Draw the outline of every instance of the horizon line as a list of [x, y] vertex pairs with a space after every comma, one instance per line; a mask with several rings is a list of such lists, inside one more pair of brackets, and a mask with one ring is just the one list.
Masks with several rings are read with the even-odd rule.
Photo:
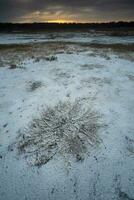
[[49, 21], [43, 22], [0, 22], [0, 24], [77, 24], [75, 25], [80, 24], [103, 24], [118, 23], [134, 23], [134, 20], [130, 21], [124, 21], [118, 20], [120, 21], [110, 21], [104, 22], [106, 21], [102, 22], [53, 22]]

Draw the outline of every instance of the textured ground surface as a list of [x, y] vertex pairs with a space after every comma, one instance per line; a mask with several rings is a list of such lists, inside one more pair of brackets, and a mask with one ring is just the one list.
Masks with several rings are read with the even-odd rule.
[[74, 37], [75, 34], [69, 33], [65, 35], [31, 35], [0, 35], [0, 200], [65, 200], [90, 200], [130, 200], [134, 199], [134, 91], [134, 56], [133, 52], [134, 48], [134, 37], [116, 37], [100, 35], [79, 34]]

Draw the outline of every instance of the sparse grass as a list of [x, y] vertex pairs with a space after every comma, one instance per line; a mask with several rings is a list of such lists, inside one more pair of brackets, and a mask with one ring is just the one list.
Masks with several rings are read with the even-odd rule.
[[85, 65], [81, 65], [81, 68], [84, 70], [90, 70], [102, 68], [104, 67], [104, 65], [98, 64], [83, 64]]
[[134, 200], [133, 198], [132, 198], [126, 193], [122, 191], [121, 190], [120, 188], [118, 192], [119, 198], [121, 200]]
[[19, 63], [15, 62], [17, 63], [14, 62], [10, 62], [12, 63], [7, 63], [8, 66], [9, 64], [9, 69], [26, 69], [23, 65], [18, 62]]
[[71, 71], [70, 70], [66, 71], [64, 70], [59, 69], [55, 70], [52, 70], [52, 72], [54, 75], [54, 81], [61, 83], [65, 86], [67, 86], [69, 84], [71, 76]]
[[89, 77], [91, 78], [81, 80], [81, 84], [85, 86], [90, 87], [95, 84], [95, 85], [103, 87], [102, 86], [105, 84], [111, 84], [111, 80], [109, 78], [103, 77], [105, 78], [95, 77]]
[[64, 71], [66, 72], [62, 71], [59, 71], [56, 75], [56, 77], [59, 79], [63, 79], [61, 78], [65, 79], [69, 79], [71, 75], [69, 74], [71, 73]]
[[4, 61], [0, 59], [0, 67], [4, 67], [5, 66], [3, 62]]
[[34, 58], [35, 62], [39, 62], [41, 60], [54, 61], [58, 60], [56, 54], [63, 53], [78, 53], [91, 50], [94, 52], [89, 55], [95, 56], [99, 56], [98, 55], [105, 58], [106, 60], [110, 60], [110, 56], [108, 56], [112, 53], [115, 53], [122, 58], [127, 59], [133, 61], [134, 44], [108, 44], [88, 43], [84, 43], [78, 42], [80, 43], [66, 42], [44, 42], [46, 43], [41, 42], [43, 43], [23, 44], [3, 44], [5, 45], [0, 44], [0, 56], [2, 59], [3, 65], [11, 60], [15, 60], [17, 63], [24, 60], [25, 59]]
[[133, 52], [134, 50], [134, 44], [106, 44], [92, 43], [93, 44], [89, 43], [90, 44], [86, 43], [88, 44], [83, 44], [83, 46], [86, 46], [97, 49], [105, 49], [112, 50], [118, 52]]
[[[40, 60], [44, 60], [52, 62], [52, 61], [56, 61], [57, 59], [57, 57], [53, 55], [51, 56], [43, 56], [37, 57], [35, 58], [35, 62], [39, 62]], [[34, 57], [33, 56], [33, 58], [34, 58]]]
[[134, 153], [134, 139], [132, 139], [127, 136], [125, 137], [127, 146], [127, 152], [128, 150], [130, 157], [132, 155], [133, 157]]
[[0, 44], [0, 51], [7, 51], [5, 50], [12, 51], [22, 51], [26, 50], [26, 49], [31, 47], [31, 45], [29, 44]]
[[104, 49], [106, 48], [99, 49], [101, 48], [92, 48], [92, 47], [91, 45], [92, 53], [89, 54], [90, 57], [95, 57], [99, 56], [107, 60], [107, 61], [111, 59], [110, 54], [111, 56], [111, 50], [108, 48]]
[[42, 86], [42, 82], [40, 81], [30, 81], [28, 87], [28, 91], [32, 92], [36, 90], [37, 89]]
[[[30, 59], [31, 58], [35, 60], [35, 62], [39, 62], [41, 60], [51, 61], [55, 61], [57, 60], [57, 56], [54, 55], [63, 47], [59, 44], [53, 44], [45, 43], [40, 44], [36, 43], [34, 44], [3, 44], [5, 45], [0, 44], [0, 56], [2, 60], [3, 65], [5, 65], [11, 61], [15, 61], [15, 63], [23, 62], [25, 58], [26, 59]], [[66, 48], [65, 46], [64, 48]]]
[[130, 155], [134, 155], [134, 147], [132, 146], [128, 146], [127, 149]]
[[66, 155], [66, 154], [71, 155], [75, 157], [77, 161], [82, 160], [84, 154], [87, 150], [88, 146], [95, 146], [100, 143], [100, 139], [98, 133], [98, 129], [103, 125], [99, 121], [100, 115], [94, 111], [89, 108], [85, 109], [80, 102], [80, 100], [78, 100], [73, 103], [67, 102], [64, 103], [60, 102], [53, 108], [49, 107], [41, 112], [40, 117], [33, 120], [20, 136], [17, 141], [18, 145], [18, 150], [20, 154], [26, 155], [28, 160], [32, 160], [32, 164], [36, 166], [41, 166], [45, 164], [54, 157], [55, 154], [60, 153]]
[[127, 30], [129, 29], [125, 30], [127, 29], [121, 29], [123, 30], [116, 29], [118, 30], [103, 31], [102, 32], [103, 34], [111, 36], [133, 36], [134, 34], [134, 30], [132, 29]]
[[87, 46], [85, 47], [91, 48], [93, 52], [89, 54], [91, 55], [89, 56], [95, 56], [93, 57], [99, 56], [105, 58], [106, 60], [110, 60], [111, 59], [110, 55], [112, 54], [116, 54], [119, 58], [125, 59], [133, 62], [134, 60], [134, 44], [103, 44], [93, 43], [93, 44], [82, 44], [82, 46], [84, 45], [84, 47]]
[[128, 77], [130, 81], [134, 81], [134, 75], [129, 75], [131, 74], [127, 75], [127, 77]]
[[88, 50], [88, 47], [98, 49], [111, 49], [120, 52], [124, 52], [128, 51], [130, 52], [134, 51], [134, 44], [112, 44], [88, 43], [84, 43], [80, 42], [76, 43], [70, 42], [47, 42], [43, 43], [25, 44], [0, 44], [0, 52], [6, 51], [11, 52], [20, 52], [18, 53], [27, 52], [37, 52], [41, 51], [43, 52], [48, 50], [49, 48], [50, 52], [56, 52], [56, 53], [65, 51], [65, 52], [77, 50], [81, 52], [83, 49], [84, 48]]

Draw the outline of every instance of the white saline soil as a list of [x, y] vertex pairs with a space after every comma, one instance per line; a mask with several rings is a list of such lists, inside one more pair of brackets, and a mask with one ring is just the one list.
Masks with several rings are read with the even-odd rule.
[[[51, 62], [43, 60], [35, 63], [33, 59], [25, 60], [24, 68], [9, 69], [9, 66], [4, 67], [0, 67], [0, 200], [96, 200], [130, 200], [134, 199], [134, 62], [119, 57], [113, 53], [109, 53], [110, 59], [107, 59], [99, 55], [95, 56], [92, 53], [92, 49], [82, 52], [74, 52], [70, 54], [65, 53], [57, 54], [57, 60]], [[103, 141], [98, 148], [91, 149], [85, 156], [85, 160], [77, 162], [72, 158], [65, 158], [61, 156], [55, 155], [53, 159], [39, 168], [29, 166], [25, 158], [17, 156], [17, 150], [8, 149], [18, 136], [18, 130], [26, 127], [31, 120], [39, 115], [43, 107], [56, 105], [60, 101], [73, 101], [78, 98], [85, 98], [86, 103], [102, 115], [103, 122], [107, 125], [103, 128], [99, 129], [99, 135]], [[28, 87], [30, 81], [41, 81], [42, 85], [34, 91], [29, 92]], [[106, 38], [102, 37], [101, 41], [112, 41]], [[4, 36], [0, 43], [4, 43], [6, 36]], [[12, 39], [11, 36], [8, 36], [11, 43]], [[115, 37], [115, 44], [118, 40]], [[89, 65], [93, 67], [83, 67]], [[123, 42], [122, 37], [119, 41]], [[13, 38], [13, 43], [16, 41]]]

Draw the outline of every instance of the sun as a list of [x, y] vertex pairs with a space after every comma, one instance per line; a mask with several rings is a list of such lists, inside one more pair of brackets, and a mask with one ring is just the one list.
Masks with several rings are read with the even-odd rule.
[[50, 20], [46, 22], [51, 23], [57, 23], [61, 24], [68, 23], [72, 23], [74, 22], [70, 20], [58, 19], [56, 20]]

